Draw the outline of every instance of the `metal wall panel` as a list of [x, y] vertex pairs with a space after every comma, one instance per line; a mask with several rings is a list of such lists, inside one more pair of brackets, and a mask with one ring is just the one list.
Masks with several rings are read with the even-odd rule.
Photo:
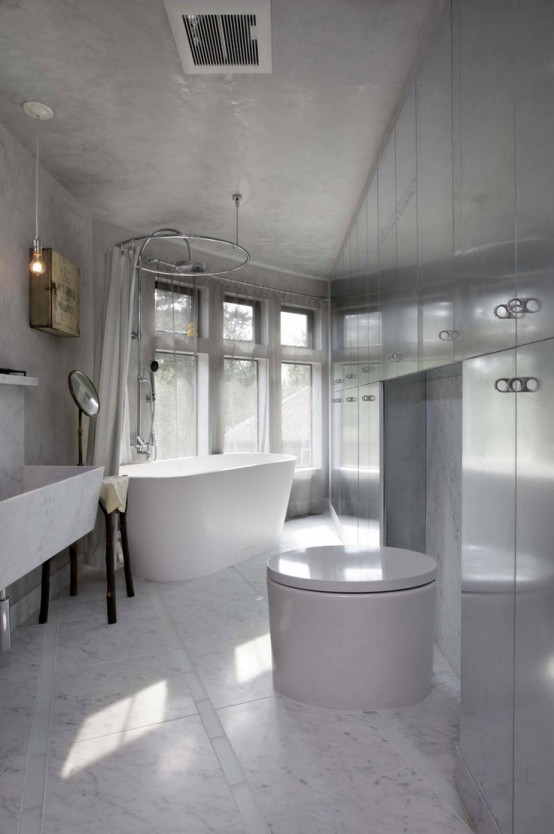
[[417, 283], [418, 221], [417, 186], [416, 123], [416, 101], [415, 86], [412, 86], [399, 114], [395, 130], [396, 183], [397, 267], [403, 271], [398, 283], [406, 283], [411, 286]]
[[381, 317], [381, 377], [385, 379], [397, 376], [399, 359], [398, 352], [397, 266], [396, 233], [396, 171], [395, 136], [393, 131], [379, 163], [377, 175], [378, 191], [378, 224], [379, 290]]
[[418, 370], [418, 298], [417, 237], [418, 227], [417, 218], [416, 113], [415, 88], [412, 88], [403, 105], [396, 124], [395, 135], [396, 174], [395, 180], [396, 198], [397, 290], [398, 322], [397, 351], [402, 358], [399, 373], [410, 373]]
[[453, 230], [453, 253], [452, 257], [453, 269], [453, 329], [461, 336], [454, 343], [454, 361], [459, 361], [464, 357], [463, 334], [463, 299], [461, 282], [455, 277], [461, 272], [462, 243], [463, 239], [462, 228], [462, 202], [461, 198], [462, 184], [461, 159], [461, 54], [460, 31], [460, 0], [452, 0], [451, 11], [451, 57], [452, 103], [452, 208]]
[[367, 197], [367, 218], [368, 240], [368, 291], [370, 294], [379, 290], [379, 251], [378, 240], [379, 230], [378, 207], [378, 186], [377, 177], [374, 177], [369, 187]]
[[342, 529], [343, 540], [345, 544], [357, 544], [358, 540], [359, 472], [358, 400], [358, 388], [343, 391], [341, 406], [341, 444], [339, 490], [339, 517]]
[[452, 183], [452, 111], [451, 62], [451, 11], [447, 7], [417, 75], [417, 187], [421, 329], [419, 367], [425, 369], [454, 362], [453, 275], [453, 206]]
[[342, 367], [345, 351], [344, 344], [345, 340], [343, 308], [351, 286], [350, 261], [350, 246], [344, 246], [337, 271], [337, 279], [334, 283], [334, 297], [331, 302], [331, 364], [332, 372], [330, 388], [331, 399], [330, 418], [331, 436], [330, 499], [334, 510], [340, 517], [341, 505], [341, 492], [343, 492], [341, 470], [341, 460], [343, 452], [342, 435], [342, 393], [344, 380], [342, 373]]
[[340, 505], [340, 468], [341, 446], [341, 410], [340, 395], [334, 392], [331, 399], [330, 418], [331, 439], [330, 460], [330, 497], [331, 505], [338, 516]]
[[497, 379], [510, 379], [516, 376], [516, 351], [510, 350], [468, 361], [463, 366], [462, 545], [461, 731], [460, 751], [503, 834], [512, 834], [513, 768], [514, 628], [515, 583], [516, 431], [516, 395], [495, 390]]
[[[406, 517], [418, 484], [407, 485], [404, 468], [415, 470], [410, 452], [424, 448], [413, 436], [409, 407], [401, 403], [402, 376], [413, 367], [414, 285], [418, 290], [419, 369], [465, 360], [464, 379], [462, 678], [461, 752], [503, 834], [544, 834], [552, 828], [554, 755], [552, 732], [554, 677], [554, 596], [551, 592], [553, 525], [554, 438], [549, 417], [554, 401], [549, 369], [554, 363], [551, 346], [537, 341], [554, 336], [554, 118], [553, 49], [554, 5], [550, 0], [454, 0], [445, 10], [416, 79], [416, 100], [411, 91], [402, 109], [344, 253], [339, 280], [333, 282], [333, 355], [336, 395], [356, 397], [356, 402], [333, 404], [332, 500], [353, 540], [362, 542], [370, 535], [375, 489], [371, 478], [375, 424], [363, 407], [366, 382], [384, 378], [388, 399], [385, 485], [390, 544], [408, 529], [411, 547], [419, 532], [409, 524], [425, 515], [425, 507]], [[538, 392], [501, 393], [494, 388], [494, 380], [514, 378], [517, 373], [540, 380]], [[416, 152], [417, 202], [409, 199]]]
[[379, 546], [381, 533], [381, 485], [380, 436], [381, 383], [360, 386], [358, 407], [359, 423], [359, 483], [358, 506], [359, 523], [358, 544], [364, 546]]
[[552, 789], [554, 773], [554, 442], [554, 421], [551, 414], [554, 401], [554, 339], [518, 348], [517, 354], [517, 377], [527, 381], [524, 391], [514, 396], [517, 406], [517, 494], [515, 630], [514, 809], [514, 834], [544, 834], [552, 829], [554, 816], [554, 793]]
[[380, 379], [381, 343], [381, 316], [379, 308], [379, 261], [378, 238], [379, 231], [378, 216], [378, 192], [377, 181], [375, 177], [369, 188], [366, 200], [367, 210], [367, 243], [368, 259], [367, 263], [368, 317], [368, 333], [367, 346], [368, 350], [366, 367], [372, 366], [372, 371], [364, 371], [371, 374], [362, 380], [366, 382]]
[[499, 306], [507, 304], [515, 295], [515, 209], [514, 64], [513, 0], [463, 0], [460, 4], [460, 131], [461, 175], [461, 251], [456, 263], [462, 308], [464, 357], [469, 357], [514, 346], [516, 342], [515, 318], [498, 316]]
[[516, 296], [523, 301], [523, 311], [517, 314], [517, 343], [522, 344], [553, 336], [554, 284], [554, 198], [554, 87], [552, 73], [554, 54], [552, 34], [554, 30], [554, 5], [551, 0], [516, 0], [516, 78], [515, 122], [516, 132], [516, 221], [517, 237], [516, 258], [517, 286]]
[[381, 380], [390, 379], [398, 375], [402, 357], [398, 350], [398, 333], [399, 323], [398, 290], [396, 286], [396, 270], [381, 273], [381, 286], [379, 294], [379, 302], [381, 321], [381, 343], [380, 364]]

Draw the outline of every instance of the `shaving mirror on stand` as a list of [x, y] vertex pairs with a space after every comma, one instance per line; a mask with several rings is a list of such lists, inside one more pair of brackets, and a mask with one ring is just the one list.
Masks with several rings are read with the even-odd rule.
[[83, 433], [82, 416], [84, 414], [90, 417], [97, 415], [100, 407], [99, 398], [98, 394], [94, 385], [88, 376], [81, 371], [77, 370], [72, 370], [69, 374], [68, 381], [70, 392], [79, 410], [78, 445], [78, 465], [83, 466], [83, 450], [82, 437]]
[[[78, 370], [72, 370], [68, 377], [68, 383], [71, 394], [79, 410], [78, 437], [78, 466], [83, 466], [83, 447], [82, 438], [83, 432], [82, 417], [83, 413], [89, 417], [96, 416], [100, 408], [99, 397], [95, 387], [87, 375]], [[50, 590], [50, 576], [51, 558], [42, 564], [41, 593], [41, 600], [39, 616], [39, 623], [47, 623], [48, 613]], [[75, 542], [69, 545], [70, 571], [70, 595], [74, 596], [78, 594], [77, 561], [77, 543]]]
[[[119, 523], [127, 597], [134, 597], [134, 591], [127, 535], [126, 514], [128, 475], [105, 477], [102, 482], [99, 505], [106, 522], [106, 566], [107, 588], [106, 593], [108, 624], [117, 623], [115, 573], [115, 558], [114, 541], [116, 537], [116, 518]], [[96, 416], [100, 408], [99, 396], [94, 385], [87, 375], [78, 370], [72, 370], [69, 375], [68, 382], [71, 394], [79, 410], [79, 454], [78, 465], [83, 466], [82, 433], [83, 435], [82, 418], [83, 413], [89, 417]], [[70, 546], [70, 596], [78, 594], [77, 567], [77, 548], [75, 543]]]
[[[78, 435], [78, 466], [83, 466], [83, 433], [82, 414], [91, 417], [97, 415], [100, 407], [99, 396], [93, 383], [85, 373], [79, 370], [72, 370], [68, 377], [68, 383], [71, 394], [79, 410]], [[78, 592], [77, 565], [77, 542], [70, 544], [70, 595], [75, 596]]]

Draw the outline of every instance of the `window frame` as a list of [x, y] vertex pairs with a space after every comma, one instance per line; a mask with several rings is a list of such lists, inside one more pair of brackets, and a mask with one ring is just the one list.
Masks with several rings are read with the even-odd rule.
[[307, 470], [319, 468], [321, 465], [319, 451], [314, 444], [320, 435], [320, 422], [317, 418], [317, 397], [320, 391], [320, 364], [308, 361], [299, 361], [281, 358], [280, 363], [280, 415], [281, 437], [280, 445], [281, 453], [288, 454], [283, 447], [283, 395], [282, 384], [283, 372], [282, 374], [283, 365], [300, 365], [310, 368], [310, 437], [309, 441], [310, 461], [308, 464], [303, 464], [300, 459], [295, 468], [299, 470]]
[[[313, 308], [303, 308], [298, 306], [288, 305], [281, 305], [279, 313], [279, 343], [282, 348], [294, 348], [300, 350], [313, 350], [315, 343], [315, 317]], [[283, 342], [282, 335], [281, 313], [291, 313], [306, 316], [306, 328], [308, 344], [300, 346], [296, 345], [290, 345]]]
[[[182, 350], [174, 351], [154, 345], [154, 359], [157, 359], [159, 355], [163, 355], [174, 358], [178, 356], [183, 356], [190, 357], [193, 361], [194, 398], [194, 403], [195, 407], [194, 414], [194, 421], [195, 425], [194, 440], [195, 455], [199, 454], [199, 448], [200, 444], [199, 439], [200, 413], [199, 400], [199, 390], [200, 386], [199, 375], [199, 356], [197, 353]], [[154, 428], [156, 435], [160, 433], [155, 424]], [[168, 331], [159, 331], [163, 333]], [[167, 458], [160, 458], [163, 460]], [[179, 456], [182, 456], [179, 452]]]
[[242, 356], [230, 355], [224, 352], [223, 359], [223, 386], [220, 393], [223, 418], [223, 452], [229, 454], [236, 453], [228, 451], [225, 447], [225, 437], [226, 433], [225, 428], [226, 401], [225, 392], [225, 363], [228, 361], [244, 361], [254, 363], [256, 371], [255, 378], [256, 392], [256, 449], [252, 452], [247, 453], [256, 454], [266, 450], [262, 449], [261, 428], [261, 414], [263, 390], [266, 386], [265, 374], [263, 374], [263, 361], [254, 356]]
[[[222, 338], [224, 343], [231, 343], [235, 342], [239, 344], [261, 344], [262, 321], [261, 304], [259, 300], [246, 296], [235, 295], [231, 293], [224, 293], [222, 300]], [[225, 336], [225, 303], [247, 306], [252, 308], [252, 339], [230, 339]]]
[[[154, 333], [175, 335], [184, 338], [195, 338], [200, 337], [203, 333], [201, 312], [202, 308], [201, 293], [196, 286], [179, 282], [175, 282], [168, 278], [156, 276], [154, 282]], [[157, 289], [169, 291], [176, 295], [189, 296], [191, 301], [191, 322], [194, 326], [194, 336], [188, 336], [186, 331], [176, 330], [165, 330], [157, 327], [156, 317], [156, 293]]]

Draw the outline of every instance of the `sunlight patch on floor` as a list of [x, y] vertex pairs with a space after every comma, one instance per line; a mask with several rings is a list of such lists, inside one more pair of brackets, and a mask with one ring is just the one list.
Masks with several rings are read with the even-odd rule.
[[269, 632], [246, 642], [236, 647], [234, 651], [235, 657], [235, 670], [236, 678], [238, 683], [246, 683], [271, 670], [272, 666], [271, 645]]
[[[66, 779], [122, 748], [132, 741], [136, 741], [149, 733], [165, 720], [168, 684], [167, 680], [161, 680], [128, 697], [120, 700], [91, 715], [83, 721], [62, 768], [61, 777]], [[100, 726], [110, 726], [110, 733], [101, 735], [101, 744], [94, 744], [98, 739], [98, 731], [94, 730]]]

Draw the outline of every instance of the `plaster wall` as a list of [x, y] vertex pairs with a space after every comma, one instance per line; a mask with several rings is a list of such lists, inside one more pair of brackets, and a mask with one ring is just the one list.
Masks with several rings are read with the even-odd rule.
[[[24, 389], [24, 463], [38, 465], [73, 464], [77, 462], [77, 410], [68, 389], [67, 378], [70, 370], [76, 367], [91, 375], [93, 359], [92, 300], [92, 223], [90, 215], [60, 184], [41, 168], [39, 175], [39, 230], [42, 244], [54, 249], [80, 268], [80, 301], [81, 307], [80, 336], [76, 338], [61, 338], [30, 328], [28, 310], [29, 276], [28, 270], [29, 252], [34, 236], [35, 204], [35, 158], [0, 124], [0, 285], [0, 366], [21, 369], [40, 380], [37, 387]], [[34, 591], [40, 583], [40, 571], [36, 570], [12, 585], [8, 590], [12, 604]], [[65, 556], [59, 556], [57, 564], [66, 564]], [[33, 612], [25, 606], [25, 616]]]

